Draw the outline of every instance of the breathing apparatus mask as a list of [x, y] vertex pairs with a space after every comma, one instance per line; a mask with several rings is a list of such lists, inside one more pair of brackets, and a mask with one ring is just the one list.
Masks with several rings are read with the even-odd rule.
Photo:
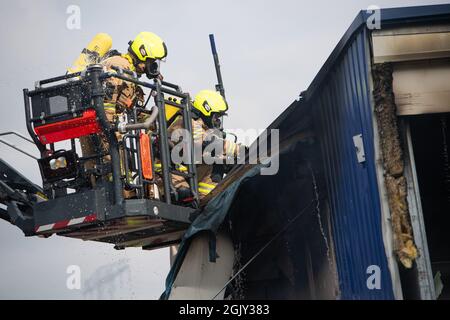
[[215, 129], [222, 129], [222, 125], [221, 127], [222, 122], [222, 118], [223, 114], [219, 113], [213, 113], [210, 118], [211, 123], [211, 127]]
[[158, 77], [160, 73], [160, 62], [159, 60], [151, 59], [147, 59], [145, 63], [145, 73], [148, 78], [151, 79]]

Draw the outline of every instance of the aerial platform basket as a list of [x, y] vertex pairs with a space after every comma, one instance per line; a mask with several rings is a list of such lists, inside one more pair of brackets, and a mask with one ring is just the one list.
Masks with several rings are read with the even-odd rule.
[[[24, 89], [26, 124], [31, 140], [17, 133], [9, 132], [0, 136], [14, 134], [36, 145], [40, 153], [38, 158], [0, 138], [0, 141], [37, 160], [42, 178], [42, 187], [35, 185], [0, 158], [0, 217], [18, 226], [28, 236], [49, 236], [53, 234], [81, 239], [111, 243], [118, 249], [135, 246], [152, 249], [177, 243], [186, 229], [196, 216], [198, 199], [195, 164], [189, 160], [186, 172], [179, 172], [176, 165], [170, 161], [165, 106], [177, 107], [184, 120], [185, 128], [192, 134], [190, 97], [176, 85], [156, 79], [151, 83], [140, 81], [136, 74], [118, 68], [113, 72], [105, 72], [100, 65], [91, 65], [85, 71], [36, 82], [35, 90]], [[124, 116], [114, 124], [107, 120], [103, 101], [106, 93], [105, 80], [112, 77], [122, 79], [153, 90], [155, 106], [149, 111], [146, 106], [138, 105], [124, 111]], [[194, 200], [187, 203], [180, 202], [176, 190], [172, 184], [172, 175], [181, 175], [189, 182]], [[80, 149], [80, 139], [88, 139], [94, 148], [91, 154], [83, 154]], [[193, 145], [188, 148], [189, 156], [193, 155]], [[154, 171], [155, 162], [160, 166]], [[122, 138], [118, 139], [118, 131]]]

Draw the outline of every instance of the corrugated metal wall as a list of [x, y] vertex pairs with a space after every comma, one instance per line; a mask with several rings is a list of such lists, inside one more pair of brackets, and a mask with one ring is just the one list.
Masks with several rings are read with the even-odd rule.
[[[375, 169], [374, 145], [373, 136], [371, 94], [369, 84], [368, 50], [367, 29], [362, 28], [347, 43], [348, 45], [329, 71], [319, 88], [307, 100], [313, 112], [314, 124], [321, 146], [328, 189], [328, 196], [332, 210], [332, 220], [341, 295], [341, 299], [394, 299], [392, 285], [382, 237], [380, 202]], [[367, 288], [367, 268], [373, 264], [381, 268], [381, 290]], [[362, 164], [358, 163], [352, 136], [363, 133], [366, 162]]]

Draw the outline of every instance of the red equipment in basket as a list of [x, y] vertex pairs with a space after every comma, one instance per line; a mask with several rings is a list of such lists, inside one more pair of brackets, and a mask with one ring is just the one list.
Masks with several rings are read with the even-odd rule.
[[67, 140], [100, 132], [101, 128], [97, 121], [95, 110], [90, 109], [83, 112], [82, 116], [80, 117], [40, 126], [34, 128], [34, 129], [42, 144], [47, 144]]

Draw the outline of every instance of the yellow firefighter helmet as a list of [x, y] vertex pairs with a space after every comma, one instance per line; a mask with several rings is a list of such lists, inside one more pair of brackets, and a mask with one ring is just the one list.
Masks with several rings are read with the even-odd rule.
[[155, 34], [150, 32], [140, 32], [134, 40], [129, 42], [129, 49], [140, 61], [144, 62], [148, 59], [164, 59], [167, 55], [167, 48], [165, 44], [161, 38]]
[[224, 113], [228, 110], [228, 106], [226, 102], [222, 96], [218, 92], [211, 90], [202, 90], [195, 96], [193, 104], [194, 108], [201, 112], [205, 116], [209, 117], [214, 113]]

